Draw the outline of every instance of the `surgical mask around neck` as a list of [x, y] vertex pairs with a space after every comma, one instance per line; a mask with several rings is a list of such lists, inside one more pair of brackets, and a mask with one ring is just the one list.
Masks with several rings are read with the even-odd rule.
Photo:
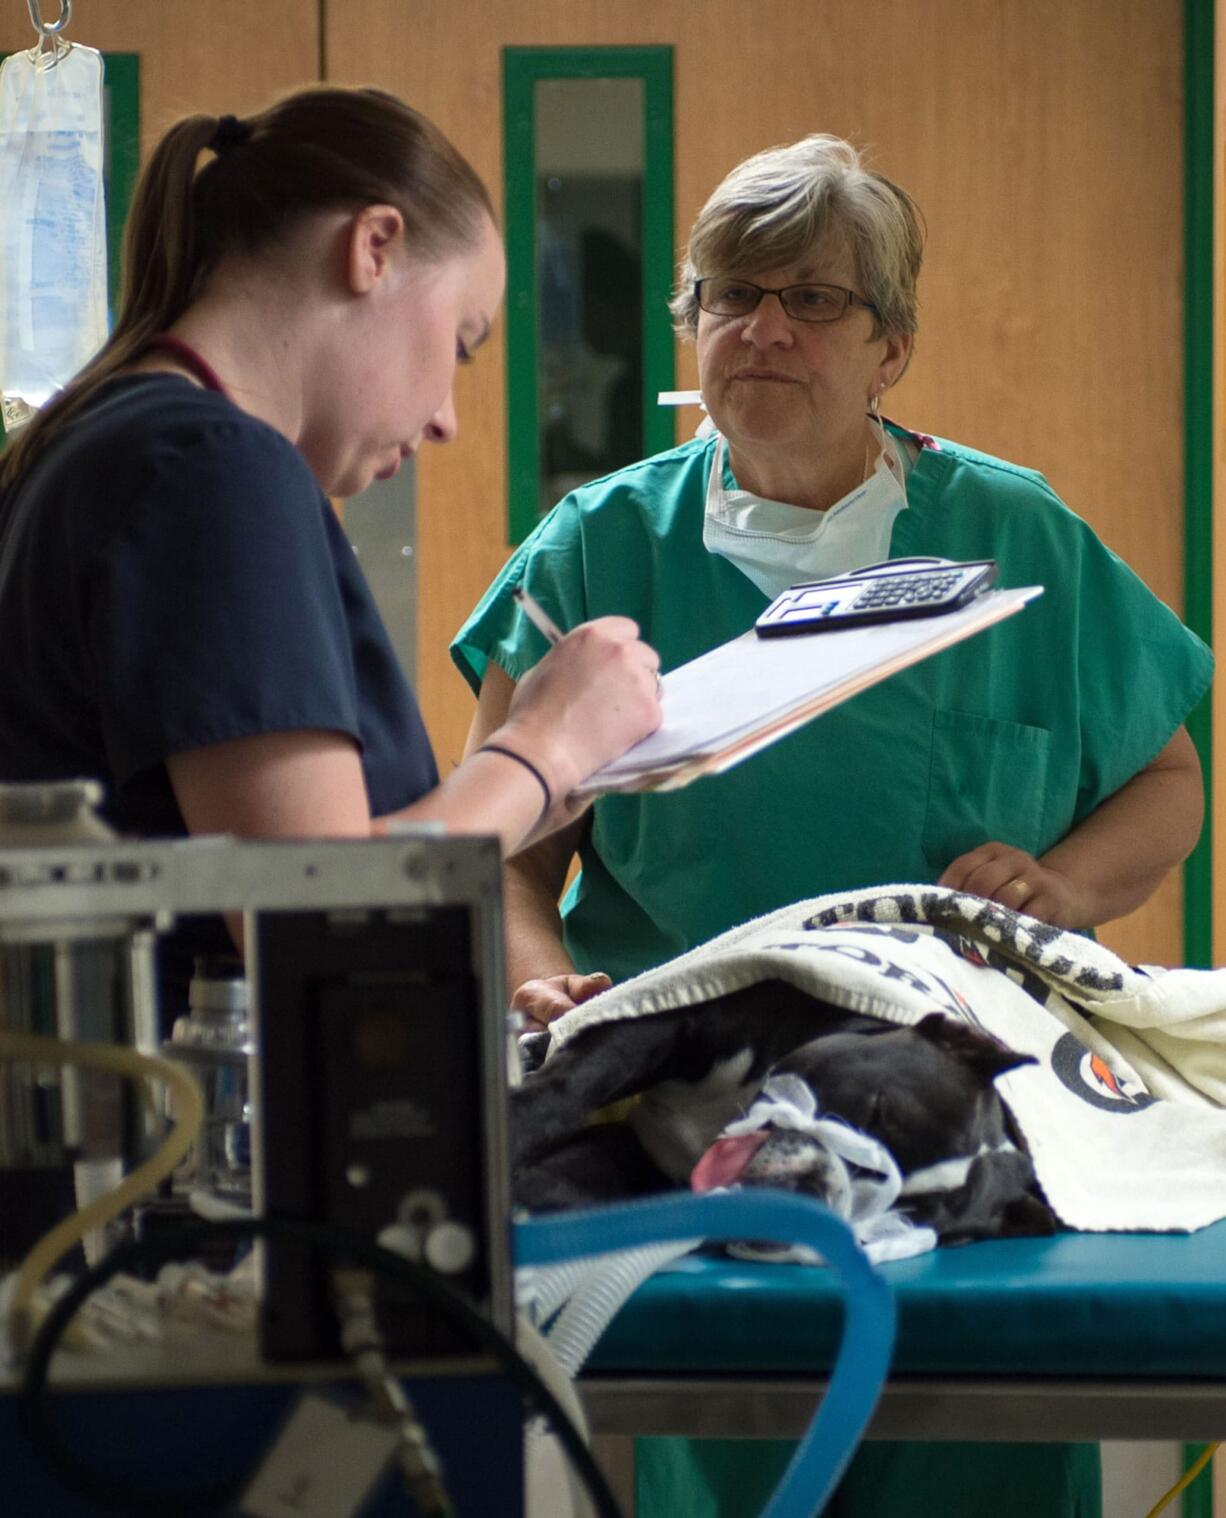
[[871, 423], [877, 454], [863, 482], [824, 512], [764, 499], [742, 489], [724, 487], [724, 437], [717, 440], [708, 483], [702, 540], [707, 550], [731, 561], [770, 600], [793, 584], [829, 577], [887, 559], [894, 521], [907, 504], [904, 467], [900, 447], [886, 434], [879, 420]]

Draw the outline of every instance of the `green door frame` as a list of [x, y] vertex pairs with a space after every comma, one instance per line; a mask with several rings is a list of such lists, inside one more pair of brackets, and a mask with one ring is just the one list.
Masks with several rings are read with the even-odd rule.
[[[1211, 647], [1213, 640], [1213, 562], [1214, 534], [1213, 468], [1214, 368], [1213, 362], [1215, 251], [1215, 0], [1184, 0], [1185, 218], [1185, 320], [1184, 343], [1185, 434], [1185, 621]], [[1213, 965], [1213, 766], [1212, 689], [1189, 719], [1188, 728], [1198, 749], [1206, 781], [1206, 819], [1200, 842], [1185, 866], [1184, 962], [1204, 968]], [[1182, 1518], [1213, 1518], [1214, 1503], [1211, 1467], [1206, 1467], [1182, 1493]], [[1183, 1451], [1185, 1472], [1194, 1463], [1204, 1446], [1187, 1444]]]
[[674, 255], [672, 47], [508, 47], [503, 50], [505, 214], [508, 276], [507, 311], [508, 544], [518, 545], [537, 524], [540, 468], [536, 275], [535, 142], [534, 86], [538, 80], [638, 78], [644, 85], [643, 266], [643, 441], [648, 455], [673, 446], [674, 416], [656, 404], [657, 392], [673, 388], [675, 351], [672, 329], [664, 317], [672, 289]]
[[[1184, 390], [1185, 394], [1184, 620], [1211, 647], [1213, 642], [1213, 512], [1214, 154], [1214, 0], [1184, 0], [1185, 228]], [[1212, 861], [1213, 770], [1212, 690], [1190, 717], [1187, 725], [1199, 752], [1206, 781], [1206, 819], [1200, 842], [1184, 868], [1184, 964], [1206, 968], [1213, 963], [1213, 880]], [[1193, 1518], [1185, 1502], [1185, 1518]]]

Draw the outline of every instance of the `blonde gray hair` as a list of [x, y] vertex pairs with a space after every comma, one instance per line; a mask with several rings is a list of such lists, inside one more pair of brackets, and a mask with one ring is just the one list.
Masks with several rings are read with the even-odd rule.
[[862, 296], [877, 308], [875, 336], [913, 334], [917, 328], [916, 284], [922, 259], [922, 216], [910, 196], [886, 177], [866, 168], [855, 146], [828, 134], [813, 134], [791, 144], [767, 149], [743, 161], [726, 176], [702, 208], [693, 226], [670, 307], [680, 334], [693, 336], [700, 311], [693, 290], [694, 280], [719, 274], [780, 268], [796, 263], [821, 246], [846, 244], [854, 256]]

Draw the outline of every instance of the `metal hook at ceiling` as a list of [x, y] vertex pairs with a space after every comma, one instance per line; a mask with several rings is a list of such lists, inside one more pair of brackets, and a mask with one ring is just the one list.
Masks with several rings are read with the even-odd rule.
[[54, 38], [65, 30], [71, 18], [71, 0], [59, 0], [60, 14], [54, 22], [44, 22], [41, 16], [39, 0], [26, 0], [31, 21], [40, 38]]

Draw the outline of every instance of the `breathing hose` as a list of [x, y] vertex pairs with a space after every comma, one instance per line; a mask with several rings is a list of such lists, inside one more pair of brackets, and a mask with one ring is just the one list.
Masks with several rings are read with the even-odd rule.
[[696, 1196], [676, 1196], [520, 1221], [513, 1228], [516, 1268], [545, 1266], [580, 1256], [595, 1256], [696, 1239], [723, 1242], [752, 1238], [806, 1246], [818, 1253], [839, 1279], [845, 1292], [843, 1336], [825, 1397], [761, 1518], [813, 1518], [825, 1505], [861, 1437], [879, 1397], [889, 1365], [895, 1334], [895, 1304], [887, 1283], [871, 1265], [846, 1223], [816, 1201], [789, 1193], [757, 1189]]

